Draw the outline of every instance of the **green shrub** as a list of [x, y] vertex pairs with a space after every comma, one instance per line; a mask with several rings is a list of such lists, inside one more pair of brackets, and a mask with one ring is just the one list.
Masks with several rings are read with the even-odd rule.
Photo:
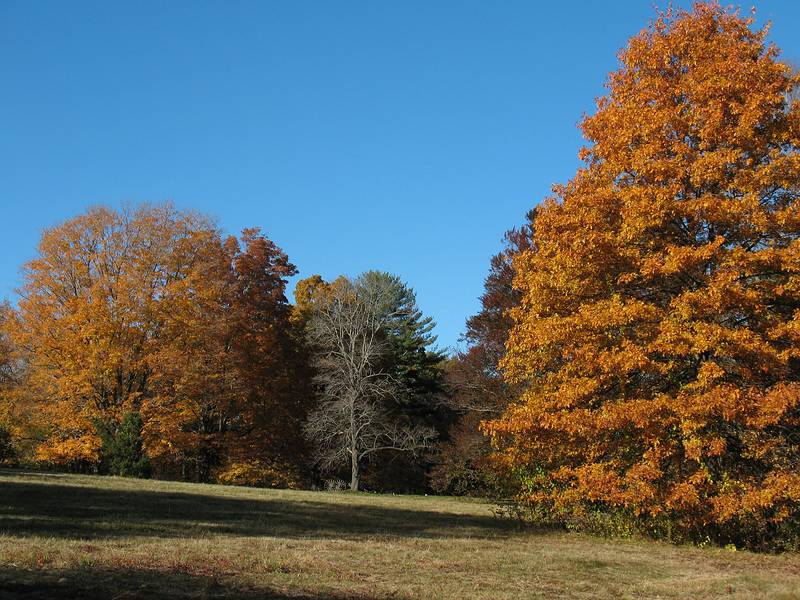
[[140, 414], [132, 412], [126, 414], [119, 424], [97, 421], [95, 426], [102, 443], [101, 471], [109, 474], [127, 477], [145, 478], [149, 476], [150, 470], [149, 460], [143, 449], [142, 430], [142, 422]]

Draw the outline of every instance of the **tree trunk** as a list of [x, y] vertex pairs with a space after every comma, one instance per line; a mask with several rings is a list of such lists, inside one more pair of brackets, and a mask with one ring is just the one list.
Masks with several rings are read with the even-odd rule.
[[351, 459], [351, 480], [350, 487], [351, 491], [358, 491], [359, 485], [359, 468], [358, 459], [353, 455]]
[[359, 455], [356, 434], [358, 430], [355, 417], [355, 411], [354, 398], [351, 397], [349, 404], [349, 423], [350, 427], [349, 436], [349, 451], [351, 459], [351, 482], [350, 487], [351, 491], [358, 491], [359, 483]]

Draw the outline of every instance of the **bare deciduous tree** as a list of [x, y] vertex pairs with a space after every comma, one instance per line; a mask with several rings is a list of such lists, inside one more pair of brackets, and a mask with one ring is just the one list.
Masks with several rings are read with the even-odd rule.
[[350, 464], [351, 470], [351, 490], [358, 490], [361, 464], [371, 454], [388, 450], [417, 452], [430, 446], [436, 434], [431, 428], [406, 424], [387, 408], [387, 402], [398, 397], [403, 391], [400, 384], [380, 367], [389, 349], [385, 333], [385, 301], [380, 295], [363, 293], [357, 284], [341, 279], [332, 287], [328, 296], [316, 309], [309, 322], [308, 335], [314, 351], [314, 362], [317, 373], [316, 379], [322, 390], [320, 405], [309, 417], [305, 430], [308, 438], [316, 448], [316, 462], [324, 471]]

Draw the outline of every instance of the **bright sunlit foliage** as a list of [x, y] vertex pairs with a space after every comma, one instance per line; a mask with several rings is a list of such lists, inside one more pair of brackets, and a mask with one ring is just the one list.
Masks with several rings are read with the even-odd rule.
[[709, 534], [720, 539], [766, 539], [798, 518], [800, 495], [800, 265], [800, 104], [789, 100], [799, 80], [750, 21], [715, 4], [697, 4], [692, 11], [668, 11], [628, 43], [620, 55], [621, 67], [608, 78], [608, 94], [599, 100], [596, 113], [581, 122], [589, 144], [581, 153], [586, 165], [541, 208], [536, 219], [535, 248], [517, 255], [515, 285], [522, 293], [503, 364], [511, 381], [525, 385], [523, 396], [502, 417], [485, 425], [499, 449], [498, 460], [522, 478], [524, 500], [569, 513], [605, 506], [653, 520], [666, 519], [691, 536]]

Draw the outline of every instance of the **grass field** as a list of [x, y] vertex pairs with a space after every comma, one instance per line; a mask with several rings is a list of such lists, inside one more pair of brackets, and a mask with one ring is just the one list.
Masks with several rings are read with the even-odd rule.
[[490, 504], [453, 498], [269, 490], [81, 476], [26, 474], [0, 471], [0, 598], [20, 599], [263, 598], [290, 599], [488, 598], [800, 598], [800, 555], [770, 556], [724, 550], [677, 547], [645, 541], [610, 541], [574, 534], [525, 530], [492, 515]]

